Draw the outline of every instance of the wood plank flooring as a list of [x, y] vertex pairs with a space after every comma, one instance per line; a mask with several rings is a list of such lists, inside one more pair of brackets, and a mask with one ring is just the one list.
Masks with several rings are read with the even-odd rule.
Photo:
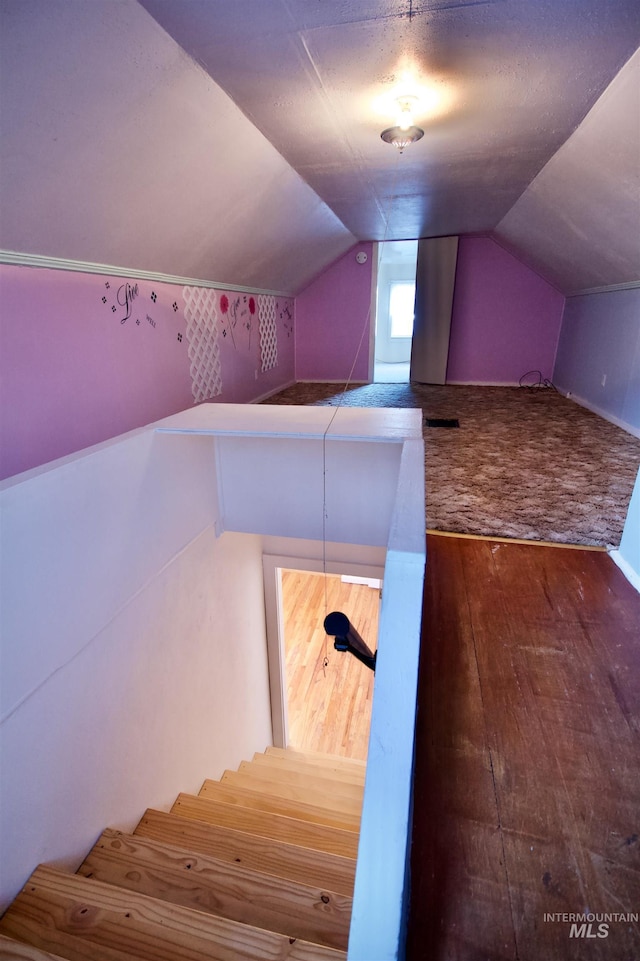
[[605, 933], [594, 923], [590, 937], [572, 935], [569, 920], [544, 920], [546, 915], [640, 913], [640, 597], [605, 553], [429, 535], [419, 690], [411, 906], [408, 940], [408, 961], [492, 961], [563, 961], [567, 959], [630, 961], [640, 958], [640, 925], [636, 922], [610, 921]]
[[373, 693], [374, 675], [370, 670], [350, 655], [334, 651], [332, 638], [326, 638], [323, 627], [325, 615], [334, 610], [343, 610], [373, 651], [377, 647], [379, 592], [365, 585], [341, 583], [341, 577], [294, 570], [282, 570], [282, 584], [290, 747], [305, 751], [320, 752], [366, 761]]

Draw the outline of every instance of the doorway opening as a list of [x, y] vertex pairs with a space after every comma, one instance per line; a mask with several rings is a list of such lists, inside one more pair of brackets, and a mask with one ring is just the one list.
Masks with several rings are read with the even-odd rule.
[[376, 321], [374, 363], [374, 383], [408, 383], [410, 379], [410, 364], [414, 314], [416, 271], [418, 240], [384, 242], [378, 245], [378, 257]]
[[344, 611], [373, 648], [377, 646], [380, 582], [335, 575], [282, 569], [283, 624], [289, 743], [293, 749], [366, 760], [375, 674], [354, 657], [334, 650], [333, 639], [326, 636], [323, 627], [324, 615], [331, 611]]
[[325, 634], [323, 624], [326, 614], [339, 609], [346, 614], [372, 650], [377, 648], [378, 624], [383, 572], [381, 568], [348, 564], [333, 565], [325, 575], [320, 565], [310, 560], [264, 556], [263, 563], [265, 574], [265, 597], [274, 744], [308, 752], [323, 753], [366, 761], [375, 675], [371, 670], [350, 654], [335, 651], [332, 639]]

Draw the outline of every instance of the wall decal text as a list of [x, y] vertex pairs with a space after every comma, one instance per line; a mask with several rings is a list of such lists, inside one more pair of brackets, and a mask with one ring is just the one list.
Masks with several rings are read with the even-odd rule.
[[139, 291], [139, 287], [137, 283], [133, 285], [127, 282], [118, 289], [117, 296], [117, 301], [119, 305], [126, 308], [126, 315], [119, 321], [123, 325], [131, 316], [133, 300], [138, 296]]

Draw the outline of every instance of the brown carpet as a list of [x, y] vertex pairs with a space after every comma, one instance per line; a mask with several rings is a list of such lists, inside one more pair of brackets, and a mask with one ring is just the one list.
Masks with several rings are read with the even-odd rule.
[[351, 387], [343, 394], [343, 386], [334, 384], [297, 384], [268, 399], [269, 404], [421, 408], [425, 418], [459, 419], [459, 429], [424, 428], [427, 527], [434, 530], [609, 547], [618, 547], [640, 460], [640, 441], [629, 434], [550, 389], [382, 384]]

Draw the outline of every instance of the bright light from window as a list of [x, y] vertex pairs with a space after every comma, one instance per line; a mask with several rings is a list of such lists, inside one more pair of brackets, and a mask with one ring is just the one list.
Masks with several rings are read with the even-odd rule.
[[413, 333], [414, 314], [415, 284], [407, 282], [403, 283], [397, 282], [390, 285], [390, 300], [389, 304], [390, 326], [390, 332], [391, 338], [411, 338]]

